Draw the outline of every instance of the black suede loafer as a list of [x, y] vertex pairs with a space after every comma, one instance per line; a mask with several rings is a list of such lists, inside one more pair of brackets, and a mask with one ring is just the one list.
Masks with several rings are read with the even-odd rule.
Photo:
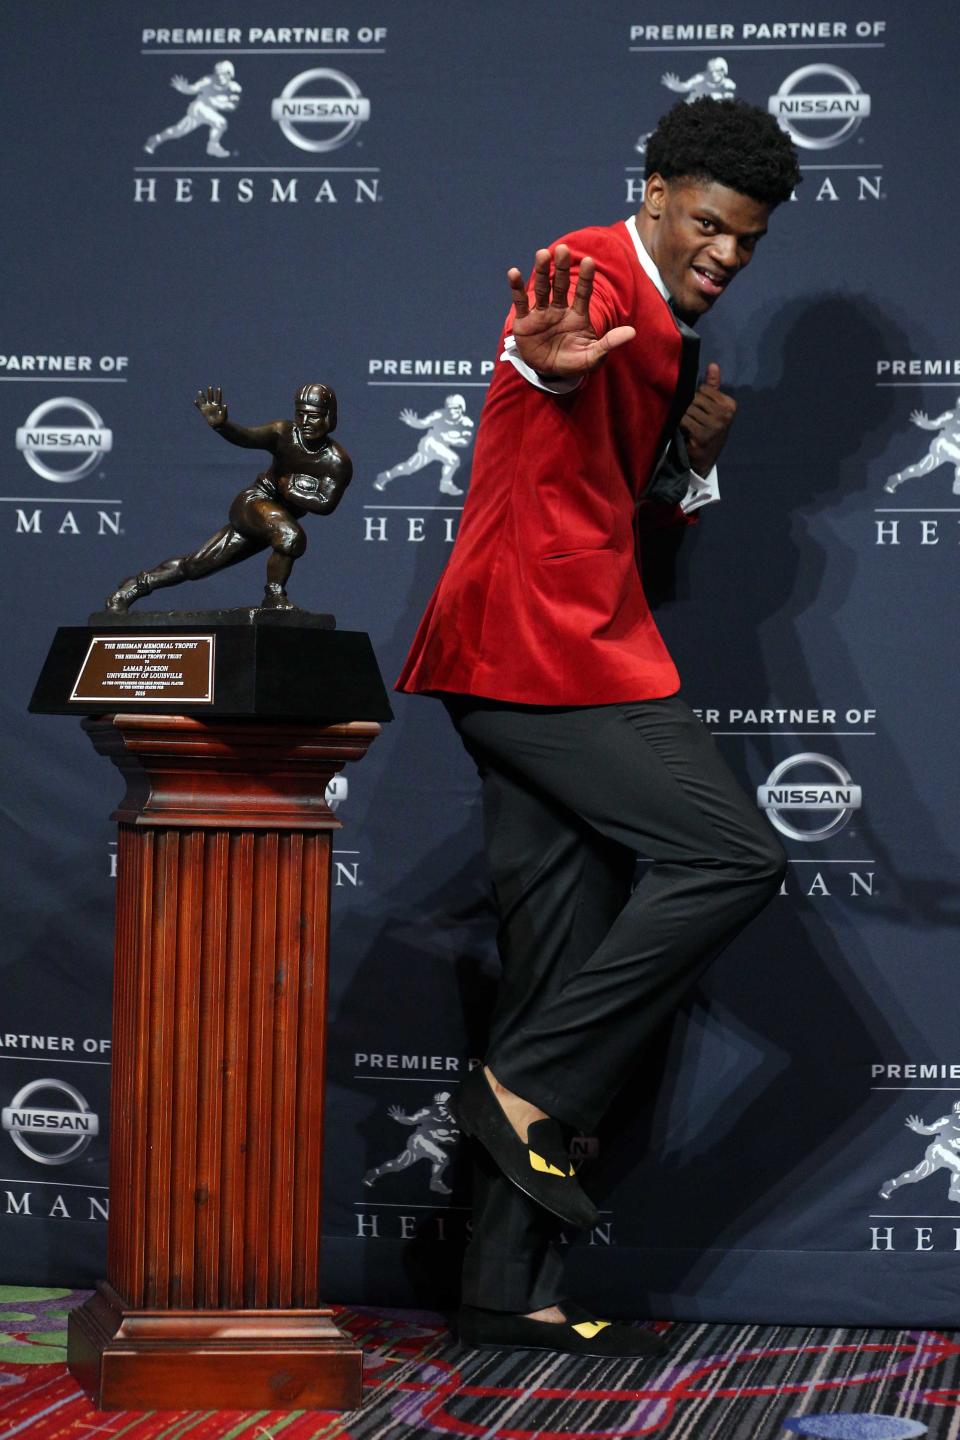
[[599, 1212], [577, 1181], [559, 1122], [549, 1118], [533, 1122], [528, 1128], [528, 1140], [525, 1145], [517, 1135], [496, 1098], [482, 1069], [478, 1066], [462, 1081], [452, 1106], [460, 1129], [483, 1145], [505, 1176], [534, 1201], [565, 1222], [581, 1228], [593, 1227], [599, 1220]]
[[494, 1350], [544, 1350], [596, 1358], [647, 1359], [662, 1356], [666, 1348], [661, 1338], [653, 1331], [645, 1327], [601, 1320], [574, 1302], [563, 1301], [560, 1306], [567, 1318], [565, 1323], [534, 1320], [521, 1315], [494, 1311], [465, 1305], [459, 1310], [458, 1333], [461, 1342], [474, 1348]]

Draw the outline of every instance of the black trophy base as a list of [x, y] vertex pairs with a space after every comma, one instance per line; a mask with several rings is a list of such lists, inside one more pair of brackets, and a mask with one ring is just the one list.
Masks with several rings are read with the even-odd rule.
[[227, 718], [272, 718], [335, 723], [345, 721], [390, 721], [393, 715], [368, 634], [334, 629], [333, 617], [296, 611], [242, 610], [201, 612], [141, 612], [125, 616], [91, 617], [91, 625], [58, 628], [28, 707], [33, 713], [95, 715], [122, 712], [172, 713]]

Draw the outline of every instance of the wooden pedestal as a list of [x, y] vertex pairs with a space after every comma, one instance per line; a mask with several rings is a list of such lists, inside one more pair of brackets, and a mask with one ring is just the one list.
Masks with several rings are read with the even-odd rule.
[[326, 985], [332, 832], [340, 827], [324, 798], [329, 779], [348, 761], [361, 759], [380, 727], [367, 721], [328, 726], [119, 714], [83, 722], [97, 750], [113, 760], [125, 775], [128, 790], [115, 815], [119, 826], [107, 1284], [70, 1316], [68, 1354], [73, 1374], [101, 1408], [350, 1408], [360, 1402], [362, 1355], [319, 1305]]

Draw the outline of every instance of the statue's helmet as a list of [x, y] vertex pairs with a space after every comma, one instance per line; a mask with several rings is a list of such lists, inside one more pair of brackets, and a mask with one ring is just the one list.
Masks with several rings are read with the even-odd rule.
[[453, 394], [446, 397], [445, 402], [445, 406], [449, 409], [459, 408], [462, 412], [466, 410], [466, 402], [464, 397], [459, 394]]
[[447, 1092], [437, 1092], [433, 1098], [435, 1104], [445, 1104], [451, 1099], [451, 1092]]
[[235, 68], [232, 62], [228, 60], [217, 62], [214, 67], [215, 74], [222, 80], [233, 80], [235, 73]]
[[727, 61], [722, 57], [714, 57], [707, 61], [707, 69], [713, 78], [719, 78], [727, 76], [729, 68]]
[[335, 393], [327, 386], [318, 382], [310, 382], [300, 387], [295, 397], [295, 409], [307, 406], [318, 409], [326, 414], [329, 422], [329, 430], [335, 428], [337, 417], [337, 409]]

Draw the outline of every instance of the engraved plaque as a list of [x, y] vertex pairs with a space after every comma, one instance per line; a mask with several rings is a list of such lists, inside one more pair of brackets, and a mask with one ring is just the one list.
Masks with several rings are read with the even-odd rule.
[[93, 636], [70, 696], [71, 703], [98, 702], [103, 703], [142, 704], [178, 702], [212, 703], [214, 696], [214, 655], [215, 637], [211, 635], [118, 635]]

